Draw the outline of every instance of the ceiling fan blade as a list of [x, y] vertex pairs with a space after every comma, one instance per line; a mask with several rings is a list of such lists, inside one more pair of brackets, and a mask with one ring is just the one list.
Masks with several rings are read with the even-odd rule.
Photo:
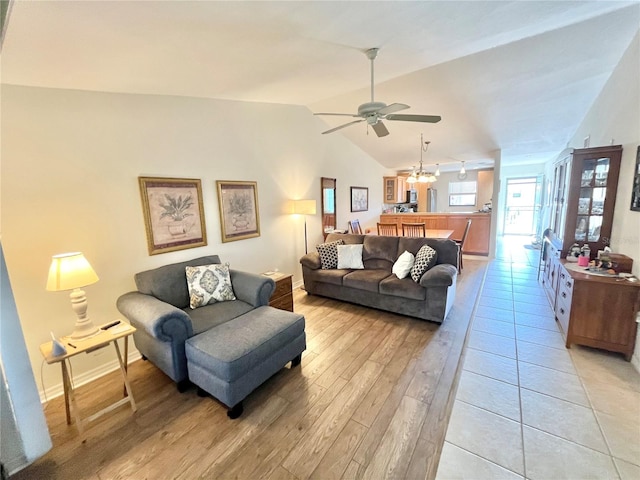
[[340, 116], [344, 116], [355, 117], [357, 118], [361, 116], [357, 114], [353, 114], [335, 113], [315, 113], [313, 115], [325, 115]]
[[381, 137], [386, 136], [390, 133], [386, 127], [382, 122], [383, 121], [378, 121], [378, 122], [372, 125], [373, 130], [374, 130], [378, 137]]
[[432, 123], [436, 123], [441, 120], [441, 116], [424, 115], [400, 114], [391, 114], [386, 116], [386, 120], [408, 121], [419, 122]]
[[365, 120], [363, 119], [359, 119], [361, 120], [356, 120], [342, 125], [326, 131], [322, 132], [322, 134], [326, 134], [331, 133], [340, 129], [344, 128], [353, 124], [362, 122]]
[[408, 105], [399, 103], [394, 103], [384, 107], [377, 111], [378, 114], [383, 115], [391, 114], [392, 113], [410, 108]]

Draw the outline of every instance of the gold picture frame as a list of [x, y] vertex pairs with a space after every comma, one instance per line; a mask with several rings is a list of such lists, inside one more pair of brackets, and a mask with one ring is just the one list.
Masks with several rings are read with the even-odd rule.
[[216, 181], [220, 216], [222, 243], [252, 238], [260, 236], [260, 226], [257, 187], [257, 182], [247, 181]]
[[202, 196], [201, 181], [197, 179], [190, 179], [151, 177], [138, 177], [146, 231], [149, 256], [179, 250], [198, 247], [207, 245], [206, 231]]

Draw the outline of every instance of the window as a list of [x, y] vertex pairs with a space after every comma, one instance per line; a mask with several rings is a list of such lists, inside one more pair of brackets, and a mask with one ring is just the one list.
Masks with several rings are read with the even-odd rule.
[[463, 181], [461, 182], [449, 182], [449, 206], [476, 206], [477, 182], [475, 181]]

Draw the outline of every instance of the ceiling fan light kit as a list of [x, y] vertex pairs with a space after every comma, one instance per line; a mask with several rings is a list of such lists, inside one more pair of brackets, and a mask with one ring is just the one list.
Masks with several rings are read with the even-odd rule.
[[436, 123], [441, 120], [441, 116], [429, 115], [407, 114], [396, 114], [396, 112], [408, 109], [409, 105], [398, 103], [387, 104], [374, 101], [374, 61], [377, 56], [379, 48], [372, 48], [365, 51], [367, 57], [371, 63], [371, 101], [358, 106], [358, 114], [330, 113], [313, 113], [317, 115], [348, 116], [361, 119], [352, 121], [322, 132], [322, 134], [328, 134], [357, 123], [366, 121], [368, 126], [371, 126], [378, 137], [382, 137], [386, 136], [390, 133], [381, 120], [400, 121], [405, 121], [429, 123]]

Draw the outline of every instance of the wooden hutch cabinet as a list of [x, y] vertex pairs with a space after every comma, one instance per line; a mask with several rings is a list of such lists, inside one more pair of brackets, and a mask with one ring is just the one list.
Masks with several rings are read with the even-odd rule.
[[393, 176], [395, 177], [383, 177], [383, 187], [384, 203], [390, 204], [395, 203], [406, 203], [406, 194], [407, 186], [405, 177]]
[[622, 150], [621, 146], [576, 149], [555, 166], [552, 191], [551, 226], [544, 240], [541, 263], [543, 268], [541, 281], [565, 337], [567, 347], [574, 343], [623, 353], [628, 361], [634, 350], [637, 326], [635, 318], [640, 306], [640, 284], [574, 270], [571, 264], [564, 259], [573, 244], [589, 245], [592, 259], [597, 256], [597, 251], [609, 245], [616, 197]]
[[577, 243], [581, 246], [588, 242], [593, 257], [609, 243], [610, 239], [622, 151], [622, 147], [618, 145], [583, 149], [576, 149], [555, 167], [551, 219], [551, 237], [564, 259], [572, 244]]

